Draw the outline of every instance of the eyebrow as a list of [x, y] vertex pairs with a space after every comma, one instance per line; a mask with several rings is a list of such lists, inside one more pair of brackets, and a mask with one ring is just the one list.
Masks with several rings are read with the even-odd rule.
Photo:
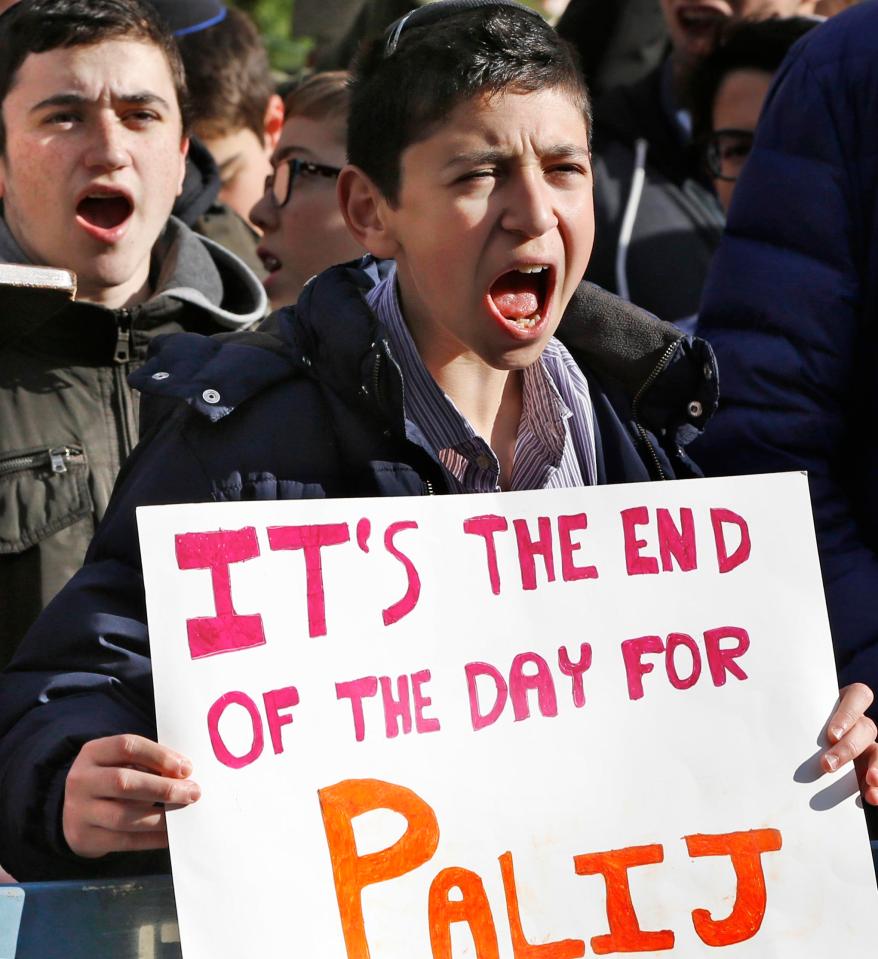
[[[83, 106], [94, 102], [81, 94], [72, 92], [56, 94], [41, 101], [31, 107], [30, 112], [33, 113], [48, 108], [59, 107]], [[115, 97], [114, 100], [142, 106], [157, 105], [168, 111], [172, 110], [170, 105], [163, 97], [151, 92], [143, 91], [141, 92], [123, 93]]]
[[[443, 169], [459, 166], [497, 165], [509, 162], [512, 156], [508, 151], [499, 149], [488, 149], [456, 154], [444, 164]], [[590, 155], [589, 151], [578, 144], [563, 143], [554, 145], [541, 151], [542, 158], [587, 160]]]

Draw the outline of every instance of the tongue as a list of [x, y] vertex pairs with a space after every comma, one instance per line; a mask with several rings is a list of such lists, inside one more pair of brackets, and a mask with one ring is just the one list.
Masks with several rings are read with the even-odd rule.
[[532, 316], [539, 310], [540, 302], [539, 297], [540, 285], [536, 274], [523, 274], [516, 271], [511, 271], [498, 279], [493, 285], [490, 292], [493, 300], [500, 314], [508, 319], [519, 319]]
[[126, 220], [130, 212], [130, 204], [123, 196], [113, 196], [104, 198], [86, 198], [79, 204], [78, 211], [79, 215], [92, 224], [104, 229], [111, 229], [118, 226]]

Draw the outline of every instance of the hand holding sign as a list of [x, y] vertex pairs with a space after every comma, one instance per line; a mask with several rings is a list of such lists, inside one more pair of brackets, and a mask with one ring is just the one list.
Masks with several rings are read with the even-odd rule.
[[101, 857], [107, 853], [165, 848], [168, 844], [164, 809], [157, 807], [167, 805], [184, 806], [196, 801], [200, 795], [200, 787], [186, 779], [192, 769], [191, 762], [167, 747], [136, 735], [119, 735], [92, 741], [82, 747], [67, 776], [63, 812], [63, 827], [65, 839], [73, 852], [87, 858]]
[[[133, 735], [121, 735], [91, 742], [82, 748], [67, 778], [63, 821], [65, 838], [75, 854], [91, 858], [114, 852], [162, 848], [168, 846], [164, 810], [158, 811], [157, 805], [185, 806], [198, 800], [201, 793], [199, 785], [186, 779], [192, 772], [191, 763], [167, 747]], [[836, 744], [822, 754], [821, 763], [826, 772], [833, 772], [848, 762], [857, 761], [862, 794], [866, 802], [878, 806], [878, 747], [875, 723], [864, 714], [875, 696], [864, 684], [854, 684], [841, 691], [841, 697], [827, 724], [828, 737]], [[152, 762], [153, 775], [135, 771], [125, 761], [143, 766], [148, 759]]]

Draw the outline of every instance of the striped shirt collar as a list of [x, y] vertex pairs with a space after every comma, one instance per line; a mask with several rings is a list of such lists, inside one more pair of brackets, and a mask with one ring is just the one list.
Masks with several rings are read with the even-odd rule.
[[[552, 338], [538, 361], [523, 370], [522, 391], [522, 413], [515, 453], [512, 480], [512, 489], [533, 489], [548, 486], [575, 486], [595, 482], [596, 473], [592, 409], [586, 381], [563, 346]], [[453, 492], [486, 492], [499, 489], [499, 464], [493, 451], [437, 384], [423, 362], [404, 319], [398, 299], [395, 267], [386, 278], [367, 294], [367, 302], [387, 329], [392, 350], [403, 374], [405, 416], [418, 427], [443, 464]]]

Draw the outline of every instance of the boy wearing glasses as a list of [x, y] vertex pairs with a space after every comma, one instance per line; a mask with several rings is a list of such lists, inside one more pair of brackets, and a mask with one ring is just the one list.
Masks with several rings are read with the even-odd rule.
[[793, 44], [821, 22], [816, 18], [801, 16], [735, 23], [724, 31], [716, 47], [693, 74], [689, 86], [689, 97], [692, 103], [694, 141], [703, 147], [706, 162], [717, 196], [727, 213], [737, 180], [751, 151], [757, 123], [774, 76]]
[[[334, 267], [308, 282], [295, 308], [280, 310], [260, 333], [216, 340], [186, 335], [170, 339], [137, 376], [138, 386], [186, 401], [131, 461], [119, 483], [113, 509], [94, 542], [88, 563], [31, 633], [19, 661], [0, 681], [0, 833], [4, 862], [19, 879], [62, 875], [117, 874], [166, 867], [163, 803], [190, 804], [201, 795], [189, 761], [155, 739], [149, 654], [134, 510], [149, 503], [353, 496], [380, 496], [550, 488], [693, 475], [682, 446], [708, 418], [715, 398], [715, 370], [704, 346], [595, 288], [579, 286], [593, 240], [588, 97], [569, 50], [539, 15], [509, 0], [438, 0], [411, 13], [365, 50], [354, 74], [348, 135], [348, 158], [337, 185], [342, 212], [355, 239], [373, 254], [397, 265], [377, 286], [357, 265]], [[847, 732], [830, 752], [843, 761], [867, 750], [875, 727], [861, 716], [872, 695], [857, 686], [842, 697]], [[553, 336], [562, 319], [575, 358]]]
[[313, 75], [286, 97], [284, 126], [271, 159], [273, 172], [267, 179], [263, 198], [251, 209], [250, 218], [264, 232], [257, 251], [268, 273], [263, 282], [274, 308], [295, 303], [308, 279], [330, 266], [356, 258], [365, 252], [348, 231], [336, 198], [336, 180], [346, 160], [345, 139], [349, 100], [347, 71], [337, 71]]

